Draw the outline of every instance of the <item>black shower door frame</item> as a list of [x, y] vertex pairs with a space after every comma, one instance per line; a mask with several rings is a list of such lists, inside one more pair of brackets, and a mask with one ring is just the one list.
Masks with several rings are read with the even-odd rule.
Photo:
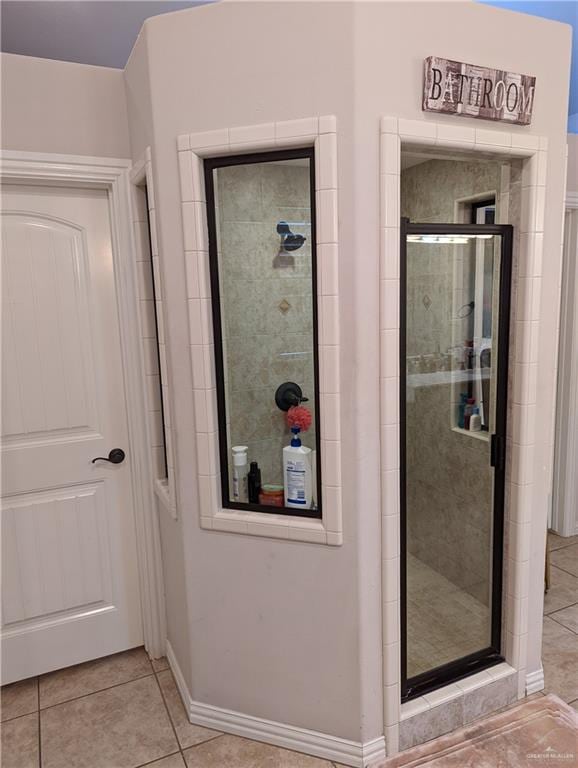
[[[407, 217], [400, 220], [400, 303], [399, 364], [400, 378], [399, 401], [400, 423], [400, 618], [401, 640], [401, 701], [407, 701], [504, 661], [502, 653], [502, 598], [506, 445], [507, 423], [509, 344], [512, 262], [513, 229], [512, 225], [420, 223], [412, 223]], [[496, 235], [501, 237], [500, 280], [498, 306], [498, 347], [495, 422], [495, 432], [491, 435], [490, 452], [490, 463], [494, 470], [492, 564], [492, 587], [491, 644], [487, 647], [408, 679], [407, 670], [407, 509], [406, 487], [407, 477], [406, 452], [406, 355], [407, 235]]]

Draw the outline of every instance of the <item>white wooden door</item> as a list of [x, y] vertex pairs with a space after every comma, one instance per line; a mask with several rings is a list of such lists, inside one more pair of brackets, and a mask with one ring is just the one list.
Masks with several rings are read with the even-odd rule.
[[[138, 646], [143, 642], [122, 355], [117, 309], [107, 195], [106, 191], [8, 184], [3, 186], [2, 223], [2, 684]], [[122, 448], [128, 457], [117, 465], [91, 459], [108, 455], [112, 448]]]

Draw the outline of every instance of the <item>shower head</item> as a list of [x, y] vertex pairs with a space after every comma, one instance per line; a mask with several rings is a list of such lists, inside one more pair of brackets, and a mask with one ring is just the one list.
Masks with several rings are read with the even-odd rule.
[[284, 221], [280, 221], [277, 225], [276, 230], [280, 236], [282, 249], [289, 252], [297, 250], [302, 247], [306, 239], [303, 235], [292, 233], [288, 223]]

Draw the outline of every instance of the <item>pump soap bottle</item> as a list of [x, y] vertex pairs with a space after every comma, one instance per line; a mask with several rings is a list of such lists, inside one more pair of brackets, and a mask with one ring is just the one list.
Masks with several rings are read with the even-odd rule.
[[312, 472], [311, 449], [302, 445], [299, 435], [301, 429], [295, 425], [291, 427], [292, 436], [291, 443], [283, 449], [284, 491], [286, 506], [292, 508], [309, 509], [312, 504]]

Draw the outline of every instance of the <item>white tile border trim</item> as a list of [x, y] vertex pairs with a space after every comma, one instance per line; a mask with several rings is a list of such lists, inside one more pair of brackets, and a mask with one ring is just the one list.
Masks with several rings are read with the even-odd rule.
[[[384, 722], [387, 730], [400, 722], [402, 711], [400, 704], [400, 606], [399, 577], [390, 585], [392, 569], [399, 570], [400, 543], [399, 454], [399, 275], [400, 162], [402, 145], [418, 145], [425, 149], [443, 148], [506, 158], [523, 158], [519, 262], [531, 277], [534, 291], [541, 291], [542, 250], [548, 142], [546, 138], [528, 134], [500, 132], [463, 125], [452, 126], [428, 121], [382, 117], [380, 129], [380, 248], [380, 391], [382, 534], [382, 569], [384, 584], [382, 612], [384, 659], [393, 658], [392, 664], [384, 664]], [[531, 471], [524, 470], [531, 465], [534, 450], [533, 439], [516, 435], [535, 435], [535, 383], [537, 356], [537, 338], [539, 318], [532, 314], [531, 302], [513, 303], [511, 325], [515, 327], [515, 344], [510, 350], [511, 402], [516, 405], [510, 414], [508, 446], [512, 470], [506, 477], [505, 546], [503, 593], [505, 608], [502, 632], [503, 653], [509, 665], [525, 678], [528, 625], [528, 597], [530, 542], [530, 504], [533, 480]], [[389, 298], [395, 296], [393, 312]]]
[[[130, 171], [132, 214], [136, 248], [136, 261], [143, 262], [149, 258], [143, 251], [142, 241], [138, 230], [144, 225], [149, 229], [153, 276], [157, 308], [158, 327], [157, 332], [158, 353], [161, 369], [157, 375], [162, 375], [162, 402], [164, 418], [164, 438], [167, 462], [167, 477], [154, 477], [154, 492], [162, 507], [168, 510], [173, 519], [177, 519], [177, 509], [175, 475], [175, 450], [171, 414], [170, 386], [168, 381], [167, 348], [165, 335], [163, 330], [166, 326], [166, 307], [162, 282], [162, 269], [160, 265], [160, 253], [159, 249], [151, 150], [148, 146], [142, 156], [135, 162]], [[154, 438], [155, 428], [155, 415], [159, 412], [148, 410], [149, 422], [148, 427], [150, 448], [152, 453], [152, 464], [158, 472], [155, 450], [158, 447]], [[136, 199], [136, 187], [143, 182], [147, 183], [148, 221], [143, 220], [143, 213]], [[140, 318], [143, 346], [150, 341], [146, 336], [142, 314]], [[139, 295], [139, 306], [145, 297]], [[146, 349], [143, 358], [147, 359]]]
[[370, 763], [385, 758], [385, 740], [383, 736], [364, 743], [347, 740], [342, 738], [225, 709], [193, 700], [191, 696], [171, 646], [167, 640], [167, 657], [190, 722], [200, 726], [289, 749], [356, 768], [363, 768]]
[[[332, 401], [340, 392], [340, 355], [339, 312], [333, 312], [331, 327], [323, 320], [323, 305], [335, 303], [339, 309], [338, 253], [337, 132], [335, 116], [322, 116], [282, 122], [227, 128], [181, 136], [177, 140], [181, 187], [184, 248], [190, 325], [199, 308], [205, 311], [206, 322], [201, 323], [201, 344], [190, 344], [197, 451], [200, 519], [201, 527], [209, 530], [332, 545], [342, 545], [341, 435], [339, 407], [331, 408]], [[323, 519], [319, 520], [222, 508], [219, 469], [214, 353], [210, 307], [209, 259], [203, 160], [207, 157], [311, 146], [315, 148], [317, 236], [317, 259], [320, 414], [332, 409], [332, 436], [325, 435], [324, 418], [321, 418], [320, 451], [323, 464], [322, 479]], [[331, 455], [336, 465], [330, 473], [325, 463]], [[333, 485], [326, 484], [329, 477], [336, 479]]]

